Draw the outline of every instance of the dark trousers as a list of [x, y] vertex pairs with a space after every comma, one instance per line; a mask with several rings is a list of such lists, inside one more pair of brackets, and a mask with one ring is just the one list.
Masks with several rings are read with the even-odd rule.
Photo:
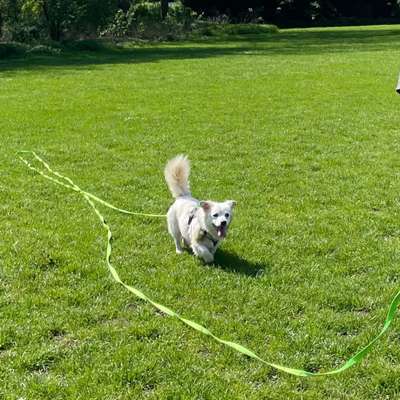
[[400, 75], [399, 78], [398, 83], [396, 89], [397, 93], [399, 93], [400, 95]]

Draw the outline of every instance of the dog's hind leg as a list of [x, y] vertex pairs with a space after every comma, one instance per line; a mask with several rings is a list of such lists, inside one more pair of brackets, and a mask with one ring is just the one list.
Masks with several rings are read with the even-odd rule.
[[177, 239], [179, 238], [174, 237], [174, 241], [176, 248], [176, 253], [178, 254], [182, 254], [183, 252], [182, 243], [181, 238]]
[[179, 227], [178, 222], [176, 218], [175, 213], [173, 209], [170, 209], [167, 214], [167, 218], [168, 230], [170, 234], [173, 238], [176, 248], [176, 253], [180, 255], [183, 251], [182, 246], [182, 236]]

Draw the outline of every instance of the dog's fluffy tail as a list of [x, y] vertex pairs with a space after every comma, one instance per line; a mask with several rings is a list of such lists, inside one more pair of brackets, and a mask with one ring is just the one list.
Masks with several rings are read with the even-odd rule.
[[164, 172], [165, 177], [168, 187], [171, 192], [173, 197], [176, 198], [180, 196], [191, 196], [189, 184], [190, 164], [188, 158], [184, 155], [179, 155], [167, 162]]

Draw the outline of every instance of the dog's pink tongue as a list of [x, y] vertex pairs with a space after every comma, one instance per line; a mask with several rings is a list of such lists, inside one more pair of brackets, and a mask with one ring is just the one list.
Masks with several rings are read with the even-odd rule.
[[224, 237], [225, 235], [225, 228], [223, 226], [219, 226], [217, 230], [217, 233], [219, 237]]

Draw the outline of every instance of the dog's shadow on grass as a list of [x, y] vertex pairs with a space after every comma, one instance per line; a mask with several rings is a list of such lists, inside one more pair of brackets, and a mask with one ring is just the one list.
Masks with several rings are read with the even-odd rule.
[[245, 259], [234, 253], [224, 250], [219, 249], [216, 253], [214, 261], [212, 265], [215, 267], [228, 272], [235, 273], [252, 277], [256, 278], [261, 276], [265, 274], [270, 268], [269, 264], [251, 262]]

